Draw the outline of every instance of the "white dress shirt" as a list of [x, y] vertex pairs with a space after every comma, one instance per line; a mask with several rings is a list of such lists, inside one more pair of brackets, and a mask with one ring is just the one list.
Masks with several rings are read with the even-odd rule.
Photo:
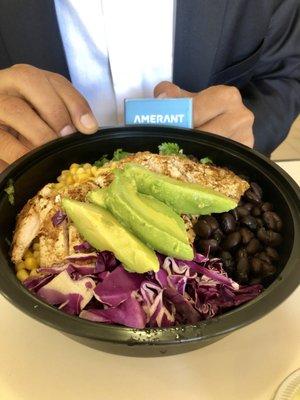
[[153, 90], [156, 84], [164, 80], [172, 80], [173, 54], [173, 19], [174, 9], [173, 0], [55, 0], [56, 11], [66, 57], [72, 83], [83, 95], [89, 103], [101, 127], [123, 123], [123, 107], [125, 98], [140, 98], [153, 97]]

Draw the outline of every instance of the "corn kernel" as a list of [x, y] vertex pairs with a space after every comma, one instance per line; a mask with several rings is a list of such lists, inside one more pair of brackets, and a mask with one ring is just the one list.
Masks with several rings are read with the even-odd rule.
[[68, 175], [70, 173], [69, 170], [63, 170], [61, 173], [62, 176]]
[[70, 173], [73, 175], [75, 175], [79, 167], [74, 167], [70, 168]]
[[19, 270], [16, 274], [17, 278], [22, 282], [26, 279], [27, 279], [29, 275], [27, 271], [24, 269]]
[[62, 189], [64, 187], [64, 183], [63, 182], [59, 182], [61, 183], [56, 184], [55, 189], [58, 190]]
[[80, 167], [79, 169], [78, 167], [77, 174], [85, 173], [83, 172], [85, 172], [84, 168]]
[[37, 269], [32, 269], [34, 270], [31, 270], [29, 275], [32, 276], [38, 276], [39, 274], [37, 271]]
[[92, 166], [91, 169], [91, 174], [95, 177], [96, 177], [98, 172], [98, 168], [96, 166]]
[[65, 180], [66, 185], [70, 185], [74, 183], [74, 180], [72, 176], [67, 176]]
[[77, 163], [72, 163], [70, 167], [71, 170], [73, 168], [76, 169], [74, 168], [78, 169], [79, 168], [79, 164]]
[[79, 181], [79, 177], [76, 173], [76, 175], [74, 175], [73, 179], [75, 183], [78, 183]]
[[57, 179], [57, 182], [61, 183], [60, 182], [62, 181], [63, 177], [61, 176], [60, 175]]
[[25, 259], [33, 256], [32, 252], [28, 249], [28, 250], [25, 251], [24, 256]]
[[34, 242], [36, 243], [33, 243], [33, 250], [39, 250], [40, 248], [40, 244], [38, 242]]
[[20, 262], [15, 265], [15, 269], [17, 272], [23, 269], [25, 269], [25, 265], [24, 261], [22, 261]]
[[25, 258], [24, 264], [25, 262], [25, 268], [29, 270], [36, 269], [39, 265], [37, 260], [33, 257], [27, 257], [29, 258]]
[[84, 169], [87, 170], [91, 168], [92, 167], [90, 163], [85, 163], [83, 166]]
[[78, 174], [79, 182], [83, 182], [89, 179], [90, 178], [88, 174], [82, 173], [83, 174]]

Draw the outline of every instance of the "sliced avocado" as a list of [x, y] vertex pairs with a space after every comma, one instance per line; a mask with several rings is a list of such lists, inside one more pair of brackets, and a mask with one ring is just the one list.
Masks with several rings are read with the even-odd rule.
[[117, 259], [123, 263], [125, 269], [131, 272], [144, 273], [148, 271], [158, 271], [159, 267], [158, 259], [154, 251], [149, 248], [130, 232], [123, 227], [114, 217], [110, 212], [98, 206], [64, 198], [62, 204], [68, 216], [73, 222], [82, 237], [86, 240], [96, 249], [100, 251], [107, 250], [113, 252]]
[[105, 203], [107, 195], [107, 189], [105, 188], [102, 188], [88, 192], [86, 199], [90, 202], [95, 204], [101, 207], [106, 208], [106, 204]]
[[228, 211], [236, 207], [237, 203], [232, 199], [214, 190], [202, 186], [198, 184], [183, 182], [170, 177], [152, 172], [142, 166], [134, 164], [127, 164], [125, 167], [125, 175], [135, 180], [139, 192], [150, 195], [167, 204], [180, 214], [184, 213], [197, 215], [201, 215], [224, 212]]
[[[176, 214], [176, 219], [172, 220], [169, 215], [173, 216], [173, 212], [168, 210], [169, 216], [164, 214], [160, 211], [165, 209], [165, 205], [160, 207], [160, 202], [152, 202], [147, 196], [146, 201], [137, 193], [134, 185], [131, 182], [123, 173], [115, 173], [115, 178], [113, 182], [107, 190], [106, 206], [119, 221], [127, 227], [138, 237], [149, 246], [163, 254], [185, 260], [192, 260], [194, 255], [192, 247], [189, 244], [186, 230], [184, 224], [182, 225], [184, 232], [181, 230], [176, 222], [180, 217]], [[154, 203], [156, 208], [150, 207]], [[176, 233], [175, 237], [170, 232]], [[183, 240], [178, 239], [178, 237], [183, 238]]]
[[[121, 179], [117, 172], [116, 174], [115, 183], [112, 187], [116, 189], [116, 186], [120, 185], [123, 187], [117, 187], [118, 191], [122, 189], [122, 194], [125, 201], [129, 202], [131, 206], [139, 216], [147, 221], [150, 225], [154, 225], [161, 230], [166, 232], [173, 236], [184, 243], [189, 244], [188, 238], [184, 222], [180, 216], [164, 203], [151, 196], [137, 193], [134, 182], [133, 180], [129, 180], [123, 175]], [[99, 206], [110, 209], [107, 204], [110, 202], [109, 189], [105, 188], [101, 188], [88, 193], [87, 200]]]

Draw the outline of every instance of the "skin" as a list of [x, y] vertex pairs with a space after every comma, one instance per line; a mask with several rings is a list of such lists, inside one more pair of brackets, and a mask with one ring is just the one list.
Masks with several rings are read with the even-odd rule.
[[[92, 134], [98, 130], [98, 124], [86, 100], [72, 85], [67, 79], [58, 74], [43, 70], [24, 64], [18, 64], [0, 71], [0, 173], [9, 165], [32, 149], [59, 137], [68, 135], [76, 131], [86, 134]], [[240, 142], [252, 148], [254, 141], [252, 128], [254, 120], [254, 116], [243, 104], [239, 91], [234, 87], [220, 85], [211, 87], [198, 93], [188, 92], [169, 82], [161, 82], [154, 88], [154, 96], [159, 97], [193, 97], [194, 111], [194, 127], [200, 130], [213, 132]]]
[[238, 89], [234, 86], [220, 85], [212, 86], [206, 89], [196, 93], [189, 92], [180, 88], [171, 82], [161, 82], [155, 87], [154, 92], [155, 97], [166, 98], [193, 97], [193, 106], [194, 128], [200, 130], [214, 133], [231, 139], [241, 143], [249, 147], [253, 148], [254, 142], [253, 129], [254, 115], [243, 103], [241, 95]]

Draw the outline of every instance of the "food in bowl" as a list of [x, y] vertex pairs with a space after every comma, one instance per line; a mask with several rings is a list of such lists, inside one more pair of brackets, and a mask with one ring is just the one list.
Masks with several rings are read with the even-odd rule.
[[[175, 154], [153, 154], [146, 151], [128, 155], [116, 150], [115, 160], [111, 161], [105, 159], [93, 165], [72, 164], [69, 171], [62, 171], [57, 183], [48, 184], [32, 199], [25, 205], [18, 218], [12, 248], [12, 260], [16, 265], [17, 275], [27, 288], [44, 300], [64, 311], [93, 321], [118, 324], [138, 328], [194, 323], [215, 316], [256, 297], [263, 289], [264, 280], [271, 280], [277, 272], [271, 253], [277, 255], [275, 248], [280, 242], [278, 216], [262, 202], [262, 194], [258, 186], [243, 179], [227, 169], [189, 159], [179, 152]], [[258, 219], [262, 220], [262, 226], [258, 227]]]

